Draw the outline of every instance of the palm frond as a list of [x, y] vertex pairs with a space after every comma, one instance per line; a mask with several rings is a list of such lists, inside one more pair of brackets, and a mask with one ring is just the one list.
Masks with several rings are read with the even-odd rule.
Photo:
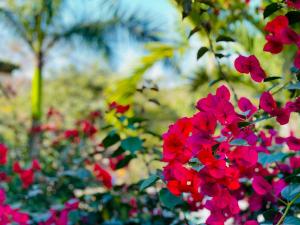
[[2, 7], [0, 7], [0, 19], [8, 25], [10, 29], [13, 29], [15, 33], [19, 35], [31, 48], [32, 46], [32, 41], [27, 32], [24, 26], [17, 16], [11, 11]]

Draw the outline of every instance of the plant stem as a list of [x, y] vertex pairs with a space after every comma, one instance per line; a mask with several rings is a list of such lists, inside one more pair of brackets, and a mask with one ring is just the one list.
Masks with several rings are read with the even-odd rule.
[[293, 201], [288, 202], [287, 206], [282, 216], [276, 225], [280, 225], [283, 224], [284, 220], [287, 215], [289, 211], [289, 210], [295, 201], [300, 197], [300, 193], [299, 193], [291, 200]]
[[222, 79], [226, 81], [233, 94], [234, 98], [237, 104], [238, 100], [238, 97], [234, 88], [231, 84], [225, 73], [223, 72], [221, 64], [218, 58], [214, 49], [212, 40], [208, 31], [204, 28], [205, 31], [209, 42], [209, 48], [212, 53], [213, 53], [215, 60], [216, 61], [219, 72], [222, 78]]

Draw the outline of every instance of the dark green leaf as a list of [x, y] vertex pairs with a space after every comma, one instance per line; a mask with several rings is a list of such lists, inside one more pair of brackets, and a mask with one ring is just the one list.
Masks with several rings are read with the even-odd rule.
[[175, 208], [174, 207], [183, 203], [183, 201], [181, 197], [178, 197], [172, 194], [168, 189], [164, 188], [159, 192], [159, 198], [163, 205], [168, 208], [171, 209]]
[[281, 192], [282, 198], [283, 196], [286, 200], [290, 201], [294, 199], [296, 195], [300, 193], [300, 183], [294, 183], [290, 184], [281, 191]]
[[124, 153], [126, 151], [121, 147], [120, 147], [112, 153], [111, 157], [116, 157]]
[[227, 42], [234, 42], [236, 41], [232, 38], [227, 36], [221, 35], [216, 39], [216, 42], [224, 42], [222, 41]]
[[137, 123], [141, 123], [148, 120], [148, 119], [140, 117], [130, 117], [132, 118], [128, 118], [128, 122], [131, 124]]
[[225, 55], [221, 53], [217, 53], [214, 55], [218, 58], [222, 58], [226, 56]]
[[251, 122], [246, 122], [248, 121], [244, 122], [239, 122], [238, 125], [239, 128], [247, 127], [247, 126], [251, 125]]
[[202, 47], [198, 50], [197, 55], [197, 60], [201, 58], [209, 49], [206, 47]]
[[264, 18], [267, 18], [268, 17], [277, 11], [282, 8], [281, 4], [277, 3], [272, 3], [266, 7], [263, 14], [264, 16]]
[[293, 83], [288, 85], [287, 88], [289, 90], [300, 90], [300, 82], [296, 82], [298, 83]]
[[192, 0], [183, 0], [183, 18], [184, 18], [189, 15], [190, 11], [191, 13], [192, 5]]
[[130, 151], [132, 153], [137, 152], [135, 151], [141, 150], [143, 142], [142, 141], [139, 137], [130, 137], [128, 138], [127, 138], [121, 141], [121, 147], [126, 150]]
[[300, 12], [298, 11], [291, 11], [287, 13], [286, 16], [288, 18], [289, 22], [289, 24], [292, 24], [300, 22]]
[[230, 145], [243, 146], [249, 146], [248, 142], [247, 141], [243, 139], [238, 138], [233, 140], [230, 142]]
[[160, 178], [155, 174], [153, 175], [150, 176], [150, 177], [143, 181], [140, 187], [140, 191], [142, 191], [151, 186]]
[[198, 27], [197, 25], [195, 28], [190, 31], [188, 38], [190, 38], [193, 34], [197, 33], [200, 29], [199, 25]]
[[105, 148], [109, 147], [115, 144], [120, 140], [120, 136], [118, 134], [114, 133], [111, 133], [107, 136], [106, 136], [102, 142], [102, 143]]
[[264, 79], [264, 82], [268, 82], [273, 81], [278, 79], [282, 79], [283, 78], [278, 76], [274, 76], [272, 77], [268, 77]]
[[117, 169], [119, 169], [124, 167], [128, 165], [131, 160], [137, 156], [134, 155], [129, 155], [125, 156], [125, 158], [117, 163], [116, 168]]

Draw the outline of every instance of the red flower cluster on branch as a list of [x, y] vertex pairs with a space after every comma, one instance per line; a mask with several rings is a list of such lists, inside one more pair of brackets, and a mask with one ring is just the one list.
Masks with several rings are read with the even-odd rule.
[[[265, 25], [265, 30], [270, 33], [266, 36], [266, 38], [267, 42], [264, 47], [264, 51], [269, 52], [273, 54], [276, 54], [280, 53], [283, 49], [284, 45], [289, 45], [294, 44], [299, 48], [300, 43], [299, 34], [291, 28], [289, 26], [289, 22], [287, 17], [285, 16], [278, 16]], [[300, 68], [300, 54], [299, 49], [294, 60], [294, 64], [299, 70]], [[299, 8], [300, 4], [297, 0], [296, 2], [291, 1], [287, 1], [289, 5], [294, 7], [298, 6]]]
[[22, 184], [23, 188], [27, 189], [34, 181], [34, 176], [35, 172], [41, 170], [41, 168], [39, 163], [37, 160], [33, 160], [30, 168], [24, 169], [21, 167], [19, 162], [15, 162], [13, 165], [13, 171], [18, 174], [22, 182]]
[[10, 205], [6, 204], [5, 203], [6, 199], [6, 195], [4, 190], [2, 189], [0, 189], [0, 225], [16, 224], [14, 223], [16, 223], [20, 225], [25, 225], [29, 224], [29, 215], [25, 213], [19, 211], [19, 209], [11, 207]]
[[[282, 168], [300, 167], [300, 160], [296, 157], [291, 159], [290, 165], [284, 164], [270, 170], [258, 162], [258, 152], [271, 153], [269, 147], [275, 143], [286, 144], [291, 150], [300, 151], [300, 139], [293, 136], [281, 139], [273, 129], [269, 131], [269, 136], [263, 131], [256, 133], [255, 125], [251, 125], [258, 108], [245, 97], [239, 98], [238, 105], [240, 112], [236, 111], [230, 100], [230, 92], [226, 86], [221, 86], [217, 90], [215, 95], [211, 94], [199, 100], [196, 107], [199, 111], [194, 116], [181, 118], [177, 122], [170, 126], [168, 131], [163, 136], [163, 161], [167, 163], [164, 169], [164, 178], [167, 182], [167, 186], [171, 193], [178, 196], [185, 192], [189, 194], [188, 202], [192, 209], [206, 208], [211, 212], [205, 224], [224, 224], [227, 219], [233, 218], [243, 224], [259, 224], [255, 221], [247, 221], [247, 215], [243, 215], [239, 206], [239, 201], [248, 201], [250, 210], [254, 211], [263, 207], [264, 202], [276, 202], [280, 196], [281, 191], [287, 184], [276, 176]], [[299, 111], [299, 98], [294, 102], [288, 102], [284, 108], [278, 107], [270, 92], [263, 92], [260, 101], [260, 108], [274, 117], [281, 124], [286, 124], [289, 120], [289, 113]], [[245, 192], [251, 183], [254, 191], [250, 193]], [[242, 123], [250, 123], [246, 126], [241, 126]], [[263, 177], [268, 176], [268, 181]], [[196, 162], [197, 166], [192, 165]]]

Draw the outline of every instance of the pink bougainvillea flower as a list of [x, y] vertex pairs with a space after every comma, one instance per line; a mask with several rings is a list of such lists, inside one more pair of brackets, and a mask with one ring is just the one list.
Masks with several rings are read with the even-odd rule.
[[259, 195], [265, 195], [270, 192], [271, 189], [272, 191], [272, 186], [261, 176], [254, 176], [252, 183], [252, 186], [255, 192]]
[[276, 36], [272, 35], [267, 35], [266, 38], [267, 42], [264, 47], [263, 50], [267, 52], [269, 52], [273, 54], [277, 54], [281, 52], [283, 49], [283, 44]]
[[65, 203], [65, 204], [63, 209], [59, 210], [53, 209], [49, 210], [49, 217], [45, 220], [47, 221], [39, 222], [38, 225], [54, 225], [52, 224], [59, 225], [68, 225], [70, 221], [69, 220], [69, 216], [71, 212], [78, 209], [79, 205], [79, 201], [76, 199], [72, 199]]
[[300, 69], [300, 50], [298, 50], [295, 57], [294, 61], [294, 65], [296, 68]]
[[278, 179], [280, 180], [274, 181], [272, 182], [272, 186], [274, 195], [277, 197], [279, 197], [281, 195], [281, 191], [287, 186], [286, 182], [282, 179]]
[[193, 131], [194, 133], [201, 132], [209, 132], [207, 133], [212, 134], [215, 132], [216, 124], [217, 126], [217, 121], [215, 117], [211, 113], [205, 112], [199, 112], [191, 118], [193, 126]]
[[0, 144], [0, 165], [5, 165], [7, 162], [7, 157], [8, 149], [4, 144]]
[[260, 108], [272, 116], [276, 117], [277, 122], [278, 122], [282, 125], [286, 124], [289, 122], [291, 110], [290, 111], [289, 107], [282, 108], [278, 108], [277, 104], [270, 92], [265, 92], [261, 95], [260, 100]]
[[117, 113], [123, 114], [129, 110], [130, 106], [131, 105], [122, 105], [114, 101], [109, 104], [109, 109], [111, 110], [115, 109]]
[[293, 156], [295, 157], [290, 157], [289, 159], [290, 165], [292, 169], [296, 169], [300, 168], [300, 156]]
[[6, 200], [6, 195], [4, 190], [2, 189], [0, 189], [0, 205], [3, 205]]
[[247, 221], [243, 224], [246, 225], [258, 225], [260, 224], [256, 221], [254, 220], [251, 220]]
[[179, 119], [176, 123], [169, 127], [169, 129], [163, 136], [164, 143], [163, 144], [164, 151], [163, 154], [163, 161], [168, 162], [170, 162], [176, 159], [180, 161], [181, 162], [187, 162], [191, 155], [191, 152], [187, 150], [186, 143], [185, 143], [187, 140], [189, 135], [193, 128], [192, 121], [188, 118], [181, 118], [183, 119]]
[[252, 104], [250, 100], [244, 97], [240, 98], [238, 102], [238, 106], [242, 112], [248, 113], [247, 114], [246, 116], [248, 117], [252, 116], [257, 110], [257, 107]]
[[216, 91], [216, 96], [221, 99], [223, 99], [227, 101], [231, 100], [230, 99], [231, 94], [230, 93], [229, 89], [224, 85], [220, 86]]
[[270, 92], [265, 92], [261, 95], [260, 100], [260, 108], [264, 110], [266, 112], [270, 114], [272, 114], [277, 108], [277, 104], [274, 99]]
[[289, 23], [289, 22], [286, 16], [278, 16], [271, 21], [266, 24], [265, 29], [267, 31], [271, 33], [276, 34], [280, 32], [282, 30], [288, 27]]
[[295, 9], [300, 9], [300, 0], [286, 0], [287, 5], [290, 7], [297, 8]]
[[258, 158], [258, 154], [252, 147], [242, 146], [238, 146], [240, 147], [236, 147], [236, 148], [234, 151], [230, 152], [229, 157], [231, 160], [235, 160], [238, 166], [250, 167], [254, 166], [257, 162]]
[[237, 57], [234, 63], [234, 65], [236, 69], [238, 72], [247, 74], [250, 73], [252, 79], [257, 82], [261, 82], [266, 78], [266, 74], [264, 70], [262, 68], [257, 58], [253, 55], [247, 56], [243, 56], [241, 55]]
[[110, 174], [98, 164], [95, 164], [94, 167], [94, 173], [97, 179], [103, 183], [106, 188], [111, 189], [112, 187], [112, 178]]
[[300, 139], [295, 137], [296, 136], [291, 135], [290, 137], [286, 138], [286, 142], [290, 150], [299, 151], [300, 151]]

